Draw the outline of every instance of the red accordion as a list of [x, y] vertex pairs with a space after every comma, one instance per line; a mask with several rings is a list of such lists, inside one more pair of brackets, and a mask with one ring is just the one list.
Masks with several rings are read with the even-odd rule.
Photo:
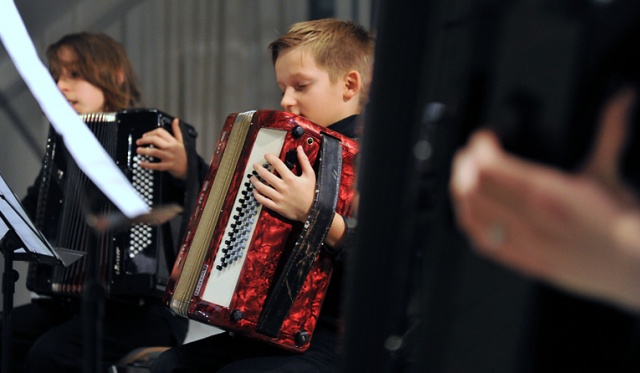
[[[271, 343], [291, 351], [305, 351], [308, 347], [332, 273], [332, 260], [321, 249], [335, 212], [349, 217], [355, 177], [354, 158], [359, 145], [353, 140], [293, 114], [277, 111], [261, 110], [228, 115], [225, 122], [206, 177], [167, 286], [165, 301], [170, 308], [182, 316], [246, 336]], [[253, 185], [249, 182], [255, 162], [265, 163], [265, 153], [277, 154], [294, 172], [298, 173], [296, 150], [301, 145], [317, 173], [316, 199], [307, 223], [293, 222], [258, 204], [252, 193]]]

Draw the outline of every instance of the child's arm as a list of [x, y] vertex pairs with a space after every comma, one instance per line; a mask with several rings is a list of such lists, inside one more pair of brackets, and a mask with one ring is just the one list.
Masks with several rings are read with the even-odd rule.
[[[254, 195], [257, 201], [266, 207], [289, 219], [302, 222], [306, 221], [312, 206], [315, 195], [316, 181], [316, 175], [302, 147], [297, 147], [297, 153], [302, 172], [300, 176], [295, 175], [278, 157], [270, 154], [265, 155], [266, 160], [281, 177], [278, 177], [258, 163], [254, 164], [254, 168], [264, 182], [255, 176], [250, 179], [254, 186]], [[326, 244], [332, 247], [340, 247], [346, 231], [346, 226], [342, 217], [336, 213], [325, 241]]]
[[325, 240], [325, 243], [329, 246], [333, 248], [338, 248], [342, 247], [345, 235], [347, 231], [347, 227], [344, 220], [342, 216], [337, 213], [335, 213], [333, 221], [329, 231]]
[[[143, 168], [160, 171], [166, 171], [174, 177], [180, 180], [185, 180], [187, 176], [188, 165], [186, 150], [184, 146], [183, 137], [179, 124], [179, 119], [175, 118], [172, 123], [173, 136], [166, 129], [160, 128], [147, 132], [140, 138], [136, 142], [138, 154], [150, 156], [157, 158], [160, 162], [140, 162]], [[145, 145], [152, 145], [151, 147]]]

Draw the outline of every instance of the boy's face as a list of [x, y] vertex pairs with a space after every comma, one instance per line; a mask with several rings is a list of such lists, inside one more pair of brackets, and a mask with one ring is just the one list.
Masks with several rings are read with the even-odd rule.
[[103, 111], [105, 103], [105, 97], [103, 91], [86, 80], [80, 75], [75, 66], [77, 62], [77, 57], [73, 51], [66, 47], [61, 47], [58, 53], [58, 57], [63, 66], [56, 83], [58, 87], [72, 107], [78, 113], [91, 113]]
[[319, 125], [326, 127], [340, 120], [357, 113], [358, 109], [357, 99], [346, 100], [344, 95], [345, 89], [344, 79], [339, 77], [335, 82], [331, 82], [328, 71], [317, 66], [311, 53], [295, 47], [285, 50], [280, 54], [275, 63], [275, 70], [277, 83], [283, 94], [280, 104], [285, 111], [304, 117]]

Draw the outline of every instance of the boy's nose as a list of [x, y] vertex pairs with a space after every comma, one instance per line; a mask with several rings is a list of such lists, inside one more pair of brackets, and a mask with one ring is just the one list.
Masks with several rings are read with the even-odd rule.
[[292, 96], [289, 89], [286, 89], [284, 93], [281, 100], [280, 104], [282, 108], [286, 111], [291, 111], [291, 108], [295, 105], [295, 101]]
[[69, 87], [66, 80], [67, 79], [61, 78], [56, 82], [58, 88], [62, 91], [67, 90]]

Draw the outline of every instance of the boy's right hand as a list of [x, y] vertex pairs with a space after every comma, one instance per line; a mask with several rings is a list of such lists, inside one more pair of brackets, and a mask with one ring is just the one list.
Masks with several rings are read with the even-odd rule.
[[279, 177], [258, 163], [254, 164], [254, 169], [258, 174], [259, 178], [253, 175], [250, 180], [254, 186], [253, 193], [257, 201], [266, 207], [289, 219], [302, 222], [306, 221], [314, 200], [316, 185], [316, 177], [315, 172], [301, 146], [297, 150], [298, 161], [302, 172], [300, 176], [295, 175], [279, 158], [271, 154], [265, 154], [265, 160], [273, 166]]

